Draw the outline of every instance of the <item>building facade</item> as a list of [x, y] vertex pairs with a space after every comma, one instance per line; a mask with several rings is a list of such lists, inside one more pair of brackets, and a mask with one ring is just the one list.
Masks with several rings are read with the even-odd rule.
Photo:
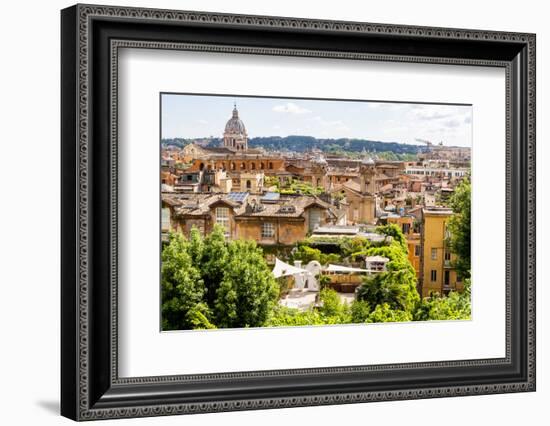
[[253, 239], [261, 245], [275, 245], [290, 246], [305, 238], [316, 229], [325, 225], [336, 223], [340, 215], [335, 207], [313, 196], [282, 196], [277, 193], [267, 193], [260, 195], [253, 195], [247, 192], [232, 192], [228, 194], [185, 194], [165, 193], [162, 197], [162, 231], [165, 235], [169, 232], [180, 232], [188, 237], [194, 226], [204, 235], [209, 234], [217, 223], [225, 230], [226, 239]]
[[428, 297], [432, 292], [436, 292], [442, 295], [447, 294], [452, 290], [463, 291], [463, 283], [458, 276], [453, 266], [455, 256], [449, 249], [447, 242], [450, 235], [447, 226], [449, 220], [453, 213], [452, 210], [445, 208], [425, 208], [423, 211], [423, 222], [421, 232], [422, 257], [421, 260], [421, 275], [419, 285], [422, 297]]

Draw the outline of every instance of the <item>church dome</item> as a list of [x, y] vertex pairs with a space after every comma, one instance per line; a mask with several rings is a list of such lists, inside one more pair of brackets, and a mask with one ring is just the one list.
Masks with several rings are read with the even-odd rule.
[[243, 122], [239, 117], [237, 107], [236, 109], [236, 105], [233, 110], [232, 116], [226, 124], [225, 129], [225, 133], [230, 134], [239, 134], [246, 135], [246, 130], [245, 126]]
[[320, 154], [314, 158], [313, 163], [322, 166], [326, 166], [328, 163], [322, 154]]
[[375, 163], [375, 161], [370, 157], [366, 158], [363, 158], [361, 162], [364, 165], [374, 165]]

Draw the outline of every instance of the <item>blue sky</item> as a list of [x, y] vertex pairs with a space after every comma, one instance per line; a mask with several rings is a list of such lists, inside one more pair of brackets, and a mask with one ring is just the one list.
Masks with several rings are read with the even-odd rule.
[[443, 141], [444, 145], [471, 146], [472, 132], [472, 107], [459, 105], [414, 104], [400, 103], [383, 103], [360, 101], [307, 100], [284, 98], [255, 98], [247, 97], [162, 94], [162, 138], [181, 137], [185, 138], [222, 137], [225, 124], [230, 117], [235, 102], [250, 137], [300, 135], [313, 136], [319, 138], [359, 138], [399, 143], [419, 144], [416, 138], [428, 140], [437, 143]]

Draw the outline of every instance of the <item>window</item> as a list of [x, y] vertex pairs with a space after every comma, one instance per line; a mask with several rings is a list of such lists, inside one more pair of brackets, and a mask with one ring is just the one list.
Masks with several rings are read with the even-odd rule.
[[446, 270], [444, 274], [444, 284], [445, 286], [449, 286], [450, 284], [450, 271]]
[[249, 190], [251, 189], [251, 182], [252, 181], [248, 180], [246, 182], [246, 189]]
[[431, 270], [431, 281], [433, 282], [437, 281], [437, 271], [435, 270]]
[[229, 213], [229, 208], [225, 207], [219, 207], [217, 208], [216, 209], [216, 223], [220, 225], [224, 228], [224, 235], [228, 238], [230, 234]]
[[402, 226], [402, 230], [403, 234], [408, 234], [410, 229], [410, 224], [408, 223], [403, 223]]
[[263, 223], [262, 224], [261, 237], [264, 238], [273, 238], [275, 234], [275, 231], [273, 223], [269, 222], [265, 222]]
[[161, 215], [161, 227], [162, 231], [169, 231], [170, 229], [170, 212], [169, 208], [162, 208]]
[[451, 255], [450, 251], [446, 250], [445, 251], [444, 256], [444, 260], [446, 261], [450, 261], [451, 259]]
[[431, 251], [431, 259], [433, 260], [437, 260], [437, 248], [432, 248]]
[[312, 231], [321, 225], [321, 210], [319, 209], [314, 208], [310, 210], [309, 215], [309, 231]]
[[420, 255], [421, 250], [419, 249], [421, 249], [420, 245], [415, 245], [414, 254], [415, 257], [419, 257]]

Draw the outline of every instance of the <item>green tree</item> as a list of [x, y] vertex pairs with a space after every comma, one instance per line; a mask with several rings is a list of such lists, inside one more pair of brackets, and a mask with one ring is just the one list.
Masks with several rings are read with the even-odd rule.
[[306, 243], [302, 242], [298, 246], [291, 256], [292, 261], [298, 260], [302, 261], [302, 265], [307, 265], [311, 261], [316, 261], [323, 265], [331, 263], [337, 263], [341, 261], [341, 257], [336, 253], [323, 253], [318, 249], [310, 247]]
[[406, 238], [402, 232], [401, 228], [395, 224], [389, 224], [381, 226], [376, 228], [376, 232], [384, 235], [392, 237], [392, 239], [401, 245], [407, 255], [408, 251], [408, 247]]
[[217, 326], [225, 328], [232, 327], [257, 327], [264, 326], [277, 302], [279, 294], [279, 286], [273, 277], [260, 249], [256, 245], [254, 241], [237, 240], [229, 243], [227, 249], [228, 256], [226, 261], [222, 263], [223, 269], [223, 278], [216, 292], [216, 298], [214, 304], [214, 308]]
[[470, 278], [471, 260], [471, 184], [469, 179], [465, 178], [456, 188], [452, 197], [449, 203], [454, 213], [448, 223], [448, 228], [450, 235], [448, 242], [451, 251], [457, 255], [457, 259], [454, 266], [461, 277], [466, 278]]
[[314, 260], [320, 262], [322, 252], [318, 249], [313, 248], [301, 243], [297, 247], [292, 254], [291, 259], [293, 261], [298, 260], [302, 261], [302, 264], [305, 265], [310, 262]]
[[320, 274], [318, 275], [317, 276], [318, 282], [321, 290], [326, 288], [330, 285], [331, 281], [330, 277], [328, 275]]
[[385, 304], [378, 305], [374, 311], [369, 315], [366, 322], [370, 323], [391, 322], [403, 322], [412, 321], [412, 316], [410, 312], [399, 310], [392, 309], [389, 304], [383, 303]]
[[194, 266], [198, 268], [201, 268], [202, 259], [204, 248], [204, 244], [202, 236], [198, 228], [193, 226], [190, 233], [189, 244], [189, 253]]
[[471, 318], [471, 311], [470, 302], [456, 292], [451, 292], [447, 297], [441, 297], [437, 294], [433, 294], [423, 300], [422, 301], [414, 315], [414, 320], [418, 321], [439, 320], [466, 320]]
[[321, 306], [319, 308], [319, 312], [324, 321], [325, 324], [336, 324], [351, 323], [351, 317], [349, 305], [341, 300], [339, 294], [333, 289], [326, 288], [320, 291], [319, 298], [321, 302]]
[[206, 289], [205, 300], [208, 306], [212, 307], [216, 298], [216, 293], [219, 286], [223, 279], [225, 268], [229, 255], [223, 227], [215, 225], [211, 233], [205, 237], [202, 246], [199, 268], [200, 268], [202, 278]]
[[364, 301], [354, 300], [351, 305], [351, 323], [362, 323], [367, 321], [371, 312], [369, 303]]
[[187, 317], [192, 329], [214, 329], [218, 328], [209, 320], [210, 310], [206, 304], [207, 303], [198, 303], [188, 311]]
[[357, 290], [357, 299], [368, 302], [371, 310], [375, 310], [378, 305], [387, 304], [391, 309], [400, 310], [412, 313], [420, 300], [420, 297], [416, 289], [417, 280], [415, 271], [408, 258], [407, 251], [403, 244], [400, 243], [402, 234], [399, 228], [395, 227], [397, 231], [393, 240], [389, 245], [369, 248], [365, 254], [368, 256], [381, 256], [390, 259], [386, 265], [386, 271], [372, 276], [365, 277], [363, 283]]
[[194, 265], [188, 251], [190, 245], [181, 234], [171, 233], [167, 244], [162, 251], [161, 288], [162, 303], [161, 310], [163, 330], [192, 329], [197, 316], [200, 313], [207, 321], [209, 314], [208, 306], [202, 302], [205, 292], [204, 284], [201, 278], [199, 270]]
[[355, 237], [351, 238], [349, 237], [345, 237], [339, 240], [339, 246], [341, 253], [344, 258], [353, 257], [357, 254], [363, 252], [370, 247], [370, 243], [368, 239], [363, 237]]
[[317, 310], [310, 309], [306, 311], [301, 311], [295, 308], [290, 308], [282, 306], [276, 306], [273, 310], [266, 326], [276, 327], [279, 326], [299, 326], [322, 325], [326, 324]]

